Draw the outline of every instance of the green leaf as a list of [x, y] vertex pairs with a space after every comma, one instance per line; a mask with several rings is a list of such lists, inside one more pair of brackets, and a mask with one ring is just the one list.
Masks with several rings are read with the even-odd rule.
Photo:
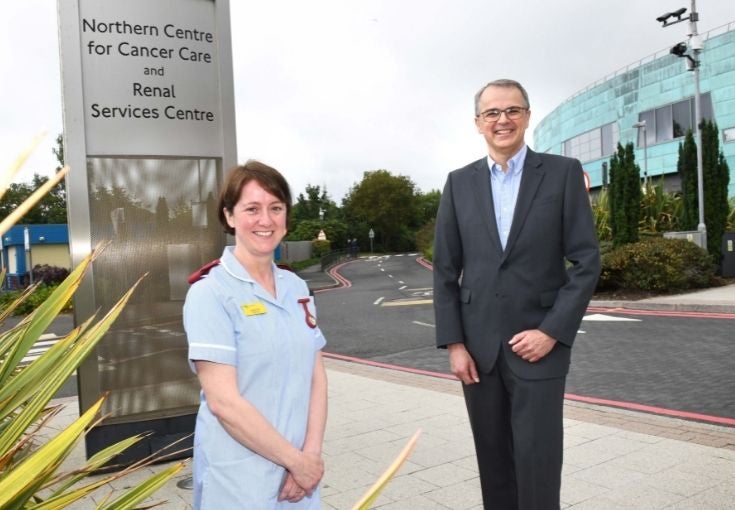
[[90, 352], [107, 331], [111, 325], [117, 318], [139, 284], [142, 279], [141, 277], [125, 294], [100, 321], [90, 327], [82, 334], [66, 356], [61, 359], [46, 376], [45, 383], [42, 387], [0, 438], [0, 455], [13, 445], [35, 419], [81, 362]]
[[134, 508], [137, 504], [145, 499], [161, 487], [185, 466], [186, 462], [179, 462], [156, 474], [141, 484], [131, 489], [116, 499], [110, 505], [101, 506], [99, 510], [126, 510]]
[[8, 505], [15, 503], [18, 497], [23, 496], [24, 491], [30, 486], [38, 482], [40, 478], [49, 476], [48, 469], [59, 462], [82, 434], [87, 426], [94, 420], [104, 400], [100, 399], [72, 424], [4, 475], [0, 483], [0, 508], [4, 508]]
[[86, 257], [39, 307], [30, 314], [19, 324], [18, 328], [23, 330], [23, 334], [0, 366], [0, 386], [4, 385], [7, 380], [29, 350], [60, 312], [79, 286], [84, 275], [91, 262], [97, 256], [94, 251]]
[[[77, 471], [66, 474], [63, 484], [59, 484], [54, 490], [52, 497], [59, 495], [88, 475], [98, 469], [117, 456], [144, 438], [146, 436], [141, 434], [125, 439], [106, 448], [98, 452], [90, 458], [88, 460], [84, 467]], [[109, 477], [104, 480], [109, 482]], [[50, 482], [53, 484], [59, 480]]]

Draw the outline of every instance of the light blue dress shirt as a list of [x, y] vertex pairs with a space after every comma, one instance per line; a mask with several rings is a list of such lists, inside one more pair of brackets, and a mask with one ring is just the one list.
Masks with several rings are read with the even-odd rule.
[[[226, 247], [218, 265], [211, 269], [207, 276], [190, 287], [184, 306], [184, 324], [189, 344], [188, 358], [194, 371], [193, 360], [204, 360], [235, 366], [237, 370], [237, 382], [240, 394], [259, 410], [275, 429], [297, 448], [303, 447], [307, 425], [313, 370], [317, 352], [324, 346], [325, 341], [318, 327], [310, 328], [304, 307], [298, 300], [306, 298], [309, 314], [316, 318], [316, 311], [306, 283], [293, 273], [273, 266], [276, 286], [276, 297], [272, 296], [253, 280], [233, 254], [233, 247]], [[320, 509], [319, 490], [295, 504], [276, 501], [285, 475], [284, 468], [250, 450], [231, 437], [210, 411], [202, 391], [195, 430], [193, 462], [194, 491], [193, 496], [194, 509], [223, 510], [238, 508], [258, 510], [287, 509]]]
[[505, 249], [511, 226], [521, 180], [523, 167], [527, 152], [526, 144], [508, 161], [508, 170], [504, 173], [501, 167], [488, 156], [488, 165], [490, 169], [491, 188], [496, 222], [502, 246]]

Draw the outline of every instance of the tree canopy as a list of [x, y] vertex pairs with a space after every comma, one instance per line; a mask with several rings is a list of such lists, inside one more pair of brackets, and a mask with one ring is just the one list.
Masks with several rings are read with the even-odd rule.
[[368, 232], [372, 228], [375, 234], [375, 244], [388, 251], [403, 251], [415, 248], [414, 232], [420, 224], [418, 217], [418, 204], [416, 187], [409, 177], [400, 175], [394, 176], [385, 169], [364, 172], [362, 181], [353, 186], [343, 200], [343, 211], [350, 227], [362, 246], [368, 245]]
[[[65, 182], [63, 180], [47, 194], [22, 218], [17, 222], [21, 224], [60, 224], [67, 223], [66, 196]], [[6, 217], [22, 203], [39, 187], [50, 179], [36, 173], [30, 183], [11, 183], [0, 201], [0, 217]], [[64, 166], [63, 136], [59, 134], [56, 139], [56, 146], [52, 150], [58, 161], [57, 172]]]

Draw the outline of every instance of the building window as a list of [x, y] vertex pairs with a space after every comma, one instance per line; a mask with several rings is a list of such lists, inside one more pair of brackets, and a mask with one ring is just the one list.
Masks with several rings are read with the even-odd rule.
[[601, 156], [606, 156], [614, 153], [619, 138], [618, 133], [617, 123], [610, 123], [601, 127], [601, 132], [602, 152]]
[[693, 126], [692, 120], [694, 117], [694, 101], [681, 101], [683, 102], [676, 103], [672, 105], [673, 125], [673, 137], [676, 138], [684, 136], [688, 130], [692, 130]]
[[[694, 98], [691, 97], [682, 101], [639, 113], [639, 121], [646, 121], [646, 143], [650, 145], [668, 141], [685, 136], [686, 132], [693, 129], [695, 116], [694, 107]], [[713, 120], [713, 112], [710, 92], [700, 95], [701, 116], [704, 120]], [[643, 146], [642, 130], [639, 130], [638, 143], [639, 148]]]
[[723, 142], [728, 143], [726, 142], [731, 142], [735, 141], [735, 127], [731, 127], [723, 130]]
[[563, 151], [564, 155], [578, 159], [582, 162], [586, 162], [602, 158], [613, 154], [619, 141], [619, 129], [617, 123], [614, 122], [581, 134], [564, 142], [563, 147]]

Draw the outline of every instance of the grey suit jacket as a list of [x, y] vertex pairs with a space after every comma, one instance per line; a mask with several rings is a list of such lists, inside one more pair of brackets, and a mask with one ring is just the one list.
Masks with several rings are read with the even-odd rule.
[[[436, 222], [434, 249], [434, 299], [437, 347], [459, 342], [464, 343], [482, 373], [492, 370], [501, 347], [505, 350], [513, 373], [523, 378], [538, 379], [564, 376], [568, 371], [572, 346], [582, 318], [596, 285], [600, 270], [599, 249], [588, 195], [585, 189], [581, 165], [577, 160], [560, 156], [536, 153], [528, 149], [515, 210], [505, 250], [501, 246], [495, 218], [487, 157], [449, 174], [442, 194]], [[528, 363], [513, 353], [507, 343], [514, 334], [527, 329], [540, 329], [558, 341], [548, 356], [535, 363]]]

